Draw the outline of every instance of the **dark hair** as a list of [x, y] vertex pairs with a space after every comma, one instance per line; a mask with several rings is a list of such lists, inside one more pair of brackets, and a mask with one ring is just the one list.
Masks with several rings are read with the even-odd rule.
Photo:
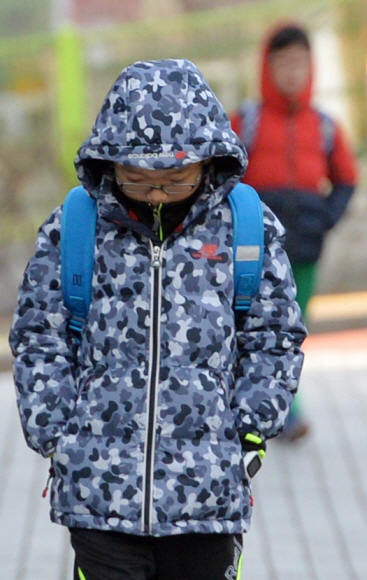
[[309, 50], [310, 50], [310, 42], [306, 32], [302, 29], [295, 26], [288, 26], [283, 28], [278, 32], [274, 35], [270, 42], [269, 47], [269, 52], [276, 51], [287, 47], [291, 45], [298, 44]]

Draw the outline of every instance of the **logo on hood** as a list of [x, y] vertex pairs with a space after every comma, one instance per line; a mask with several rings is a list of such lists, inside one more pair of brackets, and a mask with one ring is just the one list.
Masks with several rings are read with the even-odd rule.
[[175, 155], [176, 159], [182, 159], [187, 157], [187, 153], [183, 151], [178, 151]]
[[174, 153], [170, 152], [161, 152], [159, 153], [132, 153], [128, 154], [128, 158], [131, 159], [151, 159], [168, 158], [172, 158], [174, 157]]
[[171, 152], [149, 153], [132, 153], [128, 154], [128, 158], [131, 159], [149, 159], [170, 158], [183, 159], [187, 157], [187, 153], [183, 151], [179, 151], [175, 153]]

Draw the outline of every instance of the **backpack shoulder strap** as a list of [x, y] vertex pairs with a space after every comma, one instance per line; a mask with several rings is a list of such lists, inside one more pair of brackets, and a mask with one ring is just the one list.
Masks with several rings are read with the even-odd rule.
[[260, 103], [254, 100], [249, 100], [244, 101], [241, 106], [240, 111], [241, 116], [242, 120], [242, 134], [240, 137], [247, 151], [250, 152], [255, 138], [259, 119]]
[[61, 223], [61, 279], [64, 304], [72, 313], [70, 328], [80, 334], [88, 313], [91, 299], [96, 223], [97, 214], [96, 201], [90, 197], [83, 187], [79, 186], [70, 190], [63, 205]]
[[240, 183], [228, 194], [233, 217], [233, 243], [234, 265], [234, 286], [235, 292], [234, 309], [238, 311], [245, 311], [249, 309], [253, 297], [258, 290], [262, 273], [264, 250], [264, 231], [263, 212], [260, 199], [256, 191], [250, 186]]
[[324, 112], [316, 109], [318, 115], [320, 120], [322, 136], [322, 145], [326, 155], [330, 156], [333, 151], [334, 146], [335, 134], [335, 125], [334, 121], [331, 116]]

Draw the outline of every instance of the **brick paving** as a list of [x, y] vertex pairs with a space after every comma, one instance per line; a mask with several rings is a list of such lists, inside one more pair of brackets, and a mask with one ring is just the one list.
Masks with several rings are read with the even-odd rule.
[[[264, 466], [253, 482], [255, 503], [253, 525], [245, 540], [243, 580], [366, 580], [367, 576], [367, 463], [365, 456], [367, 445], [367, 395], [366, 382], [367, 360], [367, 329], [309, 336], [306, 342], [306, 360], [301, 387], [303, 405], [313, 428], [308, 438], [290, 446], [279, 441], [270, 442]], [[72, 556], [66, 529], [48, 522], [48, 500], [40, 498], [47, 479], [47, 462], [29, 450], [24, 443], [16, 410], [11, 375], [6, 371], [0, 375], [0, 579], [8, 580], [72, 580]]]

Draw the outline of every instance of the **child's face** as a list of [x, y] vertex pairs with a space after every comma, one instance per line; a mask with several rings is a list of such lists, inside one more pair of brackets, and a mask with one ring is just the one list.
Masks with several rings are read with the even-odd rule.
[[[133, 167], [116, 163], [115, 166], [115, 172], [116, 180], [121, 189], [126, 196], [137, 201], [144, 201], [154, 206], [166, 203], [183, 201], [195, 193], [201, 182], [203, 162], [190, 164], [181, 168], [173, 168], [167, 169], [151, 170]], [[163, 191], [162, 187], [168, 190], [168, 193]], [[155, 187], [149, 190], [149, 185]]]
[[309, 79], [311, 71], [311, 59], [309, 50], [305, 47], [299, 44], [294, 44], [272, 52], [269, 56], [271, 74], [274, 82], [280, 92], [286, 96], [292, 96], [302, 91]]

